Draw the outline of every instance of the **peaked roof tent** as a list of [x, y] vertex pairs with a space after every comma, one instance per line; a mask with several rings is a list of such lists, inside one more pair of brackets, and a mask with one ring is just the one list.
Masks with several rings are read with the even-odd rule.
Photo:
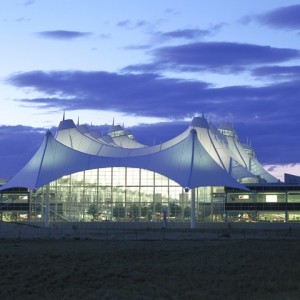
[[111, 133], [116, 132], [122, 131], [123, 133], [124, 129], [121, 125], [112, 125], [109, 130], [108, 134], [110, 135]]
[[14, 187], [25, 187], [34, 190], [66, 175], [85, 170], [109, 167], [129, 167], [147, 169], [161, 174], [168, 177], [176, 182], [183, 187], [193, 188], [203, 186], [223, 186], [234, 187], [240, 189], [247, 189], [235, 180], [213, 160], [200, 143], [195, 130], [191, 130], [189, 135], [180, 142], [168, 148], [147, 155], [115, 157], [107, 157], [87, 154], [77, 151], [62, 144], [55, 140], [50, 132], [46, 133], [43, 143], [32, 159], [28, 162], [22, 170], [13, 177], [10, 181], [0, 188], [1, 190]]
[[234, 187], [240, 189], [247, 189], [235, 180], [244, 178], [255, 177], [249, 170], [239, 163], [222, 138], [211, 129], [211, 125], [202, 117], [196, 117], [185, 131], [176, 137], [160, 145], [137, 147], [125, 147], [115, 144], [111, 144], [104, 140], [102, 136], [93, 135], [84, 128], [77, 128], [72, 120], [64, 120], [60, 123], [55, 139], [50, 132], [46, 133], [43, 143], [29, 162], [10, 180], [0, 188], [1, 190], [13, 187], [24, 187], [34, 190], [62, 177], [76, 172], [98, 168], [113, 167], [129, 167], [145, 169], [159, 173], [173, 180], [183, 187], [193, 188], [204, 186], [221, 186]]

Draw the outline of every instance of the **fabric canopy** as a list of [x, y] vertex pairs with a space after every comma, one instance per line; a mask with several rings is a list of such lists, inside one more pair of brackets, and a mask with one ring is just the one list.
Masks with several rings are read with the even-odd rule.
[[[191, 129], [174, 142], [167, 143], [162, 147], [155, 146], [149, 151], [141, 151], [145, 148], [137, 149], [128, 149], [112, 147], [119, 152], [112, 151], [112, 156], [109, 155], [109, 151], [105, 151], [105, 155], [95, 155], [82, 152], [67, 146], [57, 141], [50, 132], [46, 133], [43, 143], [29, 162], [10, 180], [0, 188], [1, 190], [14, 187], [24, 187], [33, 190], [37, 189], [65, 175], [71, 174], [76, 172], [98, 168], [113, 167], [129, 167], [145, 169], [159, 173], [177, 182], [180, 186], [189, 188], [190, 189], [203, 186], [226, 186], [241, 189], [247, 189], [236, 180], [212, 158], [200, 142], [195, 129]], [[104, 145], [106, 148], [110, 146]]]

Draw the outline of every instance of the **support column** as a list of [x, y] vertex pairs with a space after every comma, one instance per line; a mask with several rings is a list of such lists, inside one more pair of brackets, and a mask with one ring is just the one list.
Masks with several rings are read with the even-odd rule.
[[111, 167], [111, 185], [110, 189], [111, 193], [111, 206], [110, 217], [110, 221], [113, 221], [113, 216], [114, 200], [114, 191], [113, 187], [114, 181], [113, 179], [114, 169], [115, 168]]
[[289, 220], [289, 216], [287, 207], [289, 206], [287, 206], [288, 200], [288, 193], [286, 190], [285, 195], [285, 201], [286, 205], [285, 214], [285, 222], [288, 222]]
[[50, 207], [50, 202], [49, 204], [50, 198], [50, 187], [48, 183], [46, 186], [46, 193], [44, 194], [45, 200], [45, 227], [49, 228], [49, 223]]
[[[2, 209], [0, 209], [1, 218], [0, 220], [2, 223], [3, 219]], [[1, 193], [1, 197], [0, 195], [1, 199], [0, 203], [4, 202], [3, 201], [3, 193]]]
[[196, 221], [195, 204], [195, 188], [191, 189], [191, 229], [197, 228], [196, 227]]
[[55, 203], [54, 212], [54, 219], [55, 223], [57, 221], [58, 211], [58, 205], [57, 200], [58, 194], [57, 179], [55, 182], [55, 188], [54, 199]]

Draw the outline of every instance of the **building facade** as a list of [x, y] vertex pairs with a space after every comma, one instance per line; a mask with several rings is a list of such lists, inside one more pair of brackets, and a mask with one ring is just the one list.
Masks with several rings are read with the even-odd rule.
[[106, 136], [90, 131], [87, 126], [75, 125], [72, 120], [62, 120], [54, 137], [47, 132], [44, 142], [33, 157], [16, 176], [1, 187], [1, 220], [6, 221], [76, 221], [134, 221], [161, 222], [164, 212], [170, 222], [189, 222], [194, 218], [196, 222], [218, 222], [227, 221], [248, 222], [299, 221], [300, 217], [298, 210], [298, 185], [290, 186], [284, 185], [262, 168], [251, 146], [241, 144], [235, 131], [231, 126], [225, 125], [216, 128], [209, 124], [204, 117], [195, 117], [186, 131], [173, 139], [162, 144], [149, 147], [138, 142], [131, 133], [119, 125], [113, 125]]

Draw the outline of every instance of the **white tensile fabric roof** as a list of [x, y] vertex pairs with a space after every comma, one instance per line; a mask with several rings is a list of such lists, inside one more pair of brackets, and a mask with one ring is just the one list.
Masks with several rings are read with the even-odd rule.
[[[124, 137], [116, 135], [116, 143], [113, 136], [106, 138], [90, 132], [84, 128], [75, 125], [72, 120], [63, 120], [60, 124], [55, 139], [50, 132], [46, 133], [43, 143], [33, 157], [19, 172], [0, 188], [1, 190], [14, 187], [22, 187], [34, 190], [62, 177], [76, 172], [98, 168], [113, 167], [129, 167], [145, 169], [159, 173], [173, 180], [183, 187], [193, 188], [204, 186], [226, 186], [241, 189], [247, 189], [238, 182], [239, 179], [254, 177], [258, 174], [251, 172], [250, 168], [260, 170], [257, 159], [252, 159], [245, 150], [242, 154], [248, 156], [250, 166], [240, 164], [240, 159], [231, 151], [225, 139], [212, 130], [204, 118], [196, 117], [188, 129], [174, 139], [158, 145], [148, 147], [139, 143], [131, 136]], [[269, 181], [273, 180], [272, 176], [265, 171], [269, 176]], [[121, 141], [127, 146], [122, 146]], [[274, 182], [279, 181], [274, 177]]]

